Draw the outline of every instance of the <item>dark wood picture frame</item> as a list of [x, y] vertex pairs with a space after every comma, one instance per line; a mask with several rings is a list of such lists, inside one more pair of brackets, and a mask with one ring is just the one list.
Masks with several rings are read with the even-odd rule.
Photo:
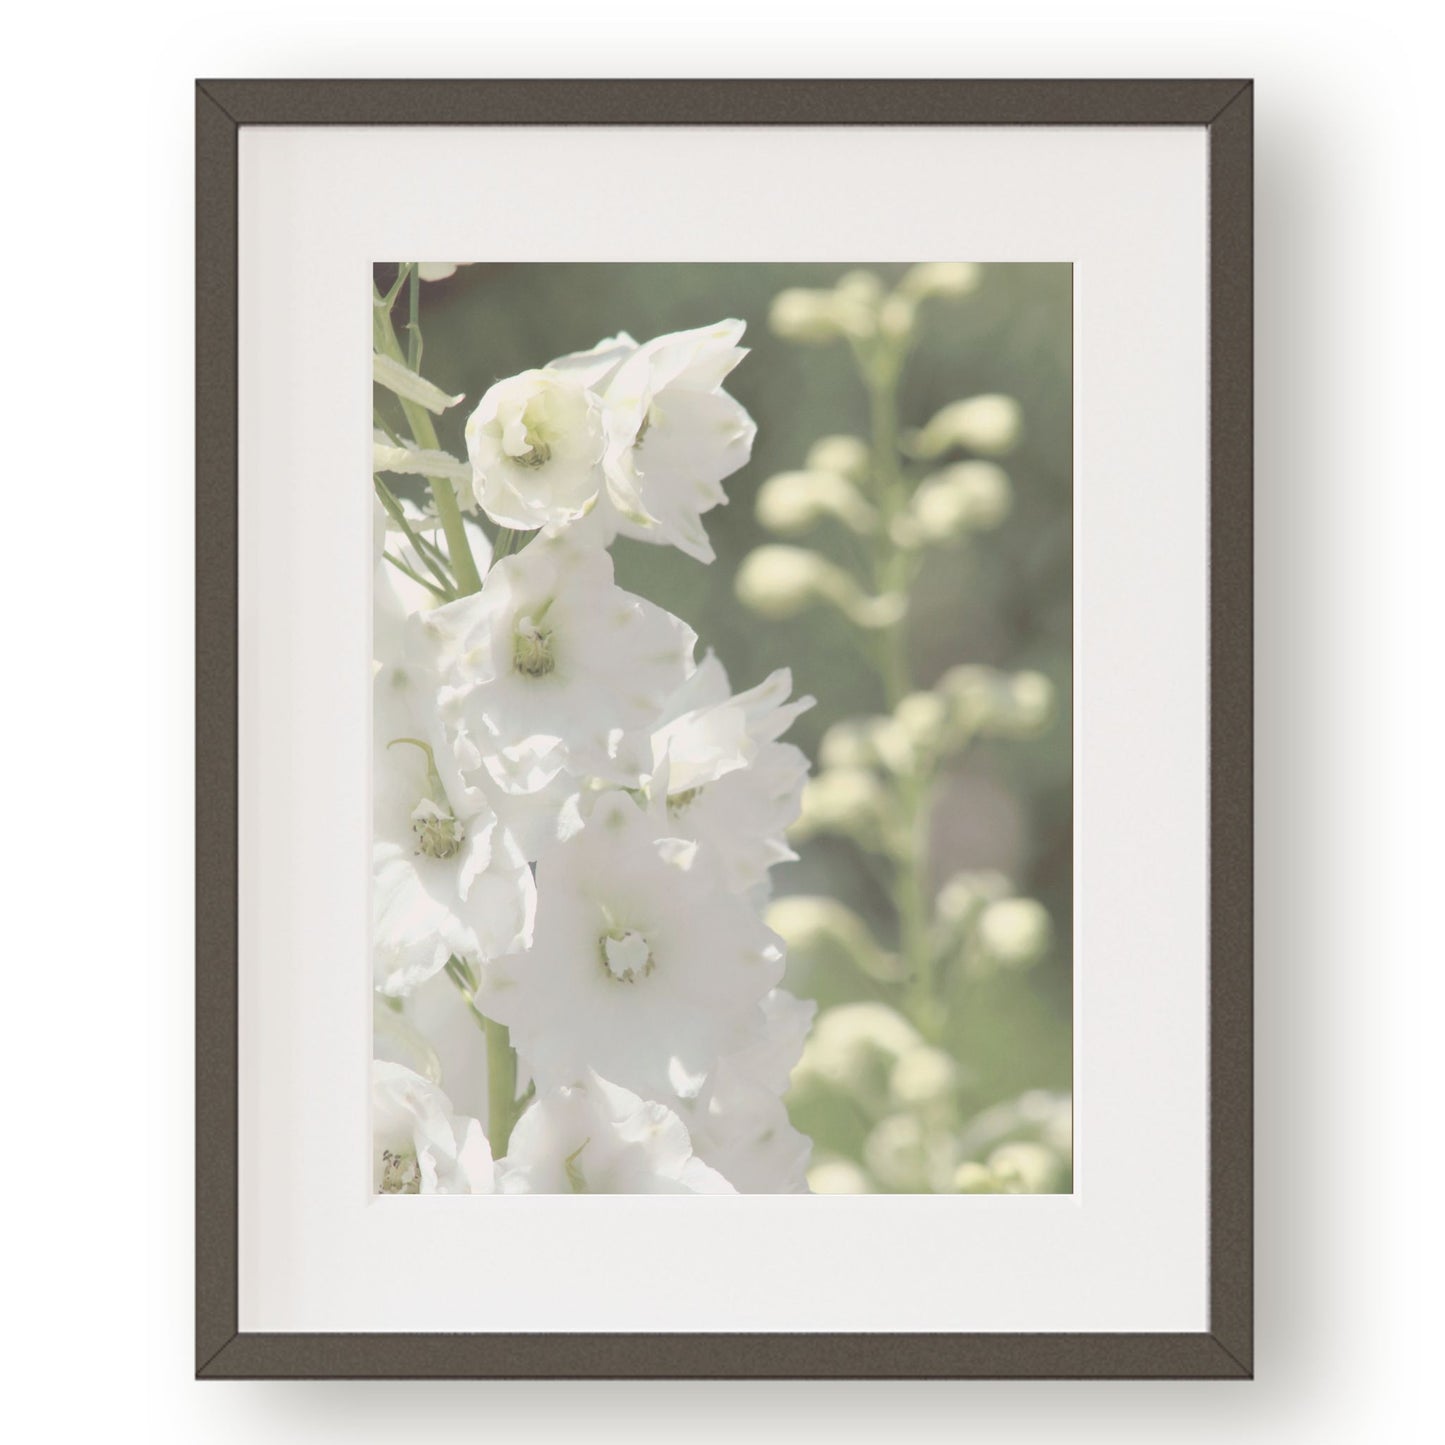
[[[1252, 1375], [1252, 85], [1248, 81], [198, 81], [196, 96], [197, 304], [196, 1377], [1250, 1378]], [[1200, 1334], [269, 1334], [238, 1331], [237, 765], [237, 135], [243, 125], [936, 125], [1201, 126], [1209, 132], [1209, 1330]]]

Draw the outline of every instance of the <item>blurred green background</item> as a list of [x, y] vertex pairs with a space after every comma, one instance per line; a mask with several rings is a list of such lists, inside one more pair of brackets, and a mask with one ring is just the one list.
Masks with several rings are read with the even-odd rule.
[[[999, 459], [1011, 481], [1012, 507], [1002, 525], [960, 546], [930, 549], [914, 589], [906, 636], [913, 685], [925, 687], [958, 662], [1041, 671], [1054, 685], [1053, 717], [1035, 737], [980, 740], [945, 767], [935, 786], [930, 825], [930, 894], [959, 871], [996, 870], [1009, 878], [1010, 892], [1041, 901], [1052, 920], [1047, 950], [1032, 965], [959, 984], [940, 1043], [959, 1064], [959, 1092], [947, 1128], [965, 1135], [981, 1112], [1036, 1090], [1068, 1092], [1071, 1076], [1071, 346], [1072, 276], [1067, 264], [986, 265], [972, 294], [925, 302], [901, 384], [898, 407], [903, 427], [919, 426], [949, 402], [981, 393], [1005, 393], [1022, 407], [1018, 445]], [[422, 288], [423, 372], [431, 381], [468, 399], [439, 420], [442, 445], [462, 457], [464, 416], [492, 382], [624, 330], [639, 340], [736, 316], [746, 321], [750, 353], [726, 383], [759, 427], [751, 463], [725, 483], [731, 502], [703, 519], [719, 557], [708, 567], [675, 550], [620, 539], [613, 548], [619, 583], [685, 618], [721, 657], [736, 691], [754, 685], [776, 667], [791, 667], [796, 690], [819, 700], [787, 735], [813, 758], [830, 723], [883, 710], [881, 682], [860, 658], [856, 629], [827, 607], [782, 621], [763, 621], [740, 605], [732, 588], [739, 563], [753, 548], [774, 540], [754, 517], [756, 490], [772, 474], [800, 468], [810, 444], [825, 433], [868, 435], [867, 397], [846, 344], [798, 345], [768, 331], [769, 303], [786, 287], [831, 287], [847, 272], [865, 268], [892, 287], [908, 268], [901, 265], [607, 264], [470, 265]], [[876, 870], [851, 841], [821, 835], [800, 844], [801, 860], [773, 870], [775, 895], [823, 894], [846, 900], [887, 947], [897, 935], [895, 914]], [[794, 1099], [794, 1122], [815, 1136], [821, 1155], [859, 1158], [871, 1119], [855, 1105], [812, 1093]], [[865, 999], [893, 1000], [897, 988], [838, 961], [827, 964], [794, 954], [786, 986], [827, 1006]], [[823, 527], [807, 543], [842, 562], [843, 540]], [[1069, 1188], [1067, 1170], [1046, 1187]], [[383, 287], [395, 268], [377, 268]]]

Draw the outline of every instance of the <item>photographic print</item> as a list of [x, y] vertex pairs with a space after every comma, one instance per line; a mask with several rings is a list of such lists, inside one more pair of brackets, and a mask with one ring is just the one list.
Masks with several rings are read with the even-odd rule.
[[372, 1183], [380, 1193], [1068, 1193], [1072, 1187], [1072, 370], [1072, 274], [1069, 265], [927, 261], [912, 265], [378, 263], [372, 277], [374, 558]]

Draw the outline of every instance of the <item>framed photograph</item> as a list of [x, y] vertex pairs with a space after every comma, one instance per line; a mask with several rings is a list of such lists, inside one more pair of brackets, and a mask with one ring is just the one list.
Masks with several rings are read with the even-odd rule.
[[1251, 89], [1248, 81], [202, 82], [197, 86], [198, 638], [197, 1373], [199, 1377], [1247, 1377], [1251, 1375]]

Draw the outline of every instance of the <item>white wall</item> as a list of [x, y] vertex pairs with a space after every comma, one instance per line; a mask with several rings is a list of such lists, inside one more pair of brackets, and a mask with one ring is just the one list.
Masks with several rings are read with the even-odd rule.
[[[13, 858], [5, 950], [11, 1087], [7, 1255], [9, 1411], [41, 1439], [138, 1426], [154, 1440], [649, 1439], [817, 1438], [1328, 1441], [1420, 1438], [1438, 1341], [1440, 1128], [1433, 1066], [1441, 1038], [1440, 641], [1442, 546], [1439, 120], [1424, 36], [1401, 1], [1223, 0], [1210, 4], [1000, 2], [986, 10], [894, 0], [864, 20], [841, 7], [782, 3], [515, 6], [266, 0], [201, 7], [145, 1], [26, 11], [34, 37], [10, 36], [6, 115], [8, 431], [6, 798]], [[190, 1382], [190, 494], [191, 80], [195, 75], [806, 74], [1254, 76], [1258, 83], [1259, 1379], [1240, 1384], [205, 1385]]]

